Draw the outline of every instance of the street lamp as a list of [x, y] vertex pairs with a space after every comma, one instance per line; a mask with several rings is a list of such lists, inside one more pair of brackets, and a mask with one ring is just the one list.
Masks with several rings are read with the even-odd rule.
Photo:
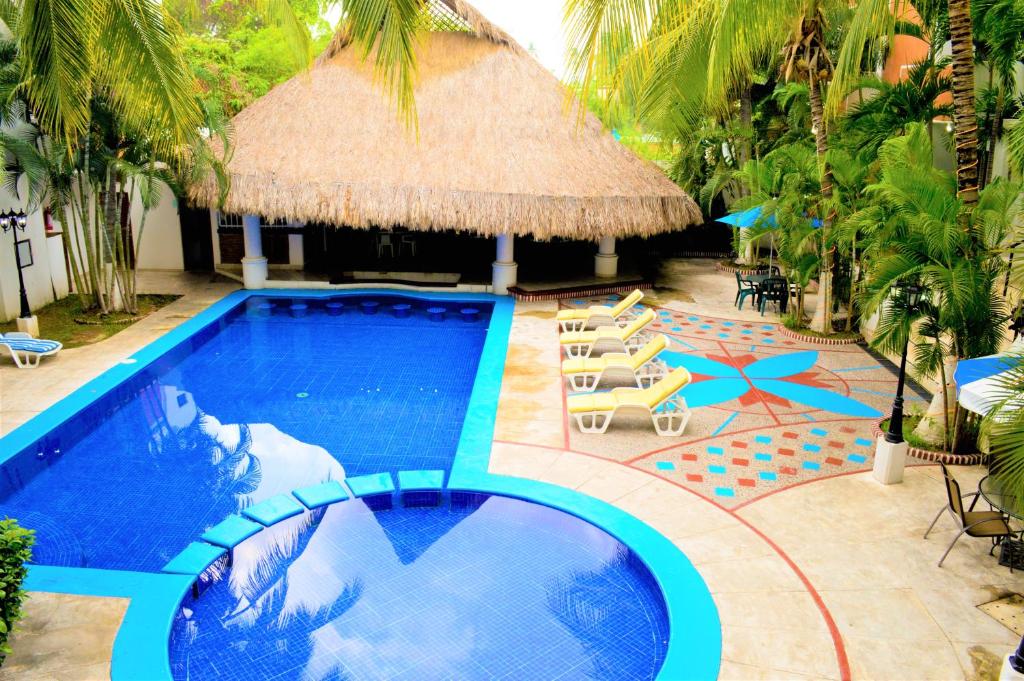
[[29, 306], [23, 275], [23, 269], [17, 231], [25, 232], [27, 224], [27, 216], [21, 211], [0, 213], [0, 228], [4, 233], [11, 231], [14, 236], [15, 261], [18, 274], [20, 291], [20, 318], [27, 319], [32, 316]]
[[[903, 409], [904, 401], [903, 394], [905, 385], [907, 360], [909, 347], [910, 333], [909, 329], [903, 348], [898, 378], [896, 395], [893, 404], [887, 432], [877, 440], [873, 473], [876, 479], [884, 484], [894, 484], [902, 481], [905, 462], [908, 447], [903, 436]], [[924, 287], [916, 283], [902, 283], [893, 287], [895, 295], [894, 306], [898, 306], [907, 317], [919, 312], [926, 291]]]

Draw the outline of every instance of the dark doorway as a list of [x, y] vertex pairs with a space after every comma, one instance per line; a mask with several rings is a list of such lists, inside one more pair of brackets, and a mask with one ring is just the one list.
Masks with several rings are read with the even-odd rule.
[[211, 272], [214, 268], [213, 248], [212, 239], [210, 210], [194, 207], [186, 203], [184, 199], [179, 198], [179, 212], [184, 264], [184, 270], [192, 272]]

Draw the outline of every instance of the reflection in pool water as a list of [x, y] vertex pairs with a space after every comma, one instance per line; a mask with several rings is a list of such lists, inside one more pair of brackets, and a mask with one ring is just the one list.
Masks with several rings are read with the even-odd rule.
[[249, 539], [235, 549], [234, 564], [195, 601], [188, 600], [174, 626], [170, 653], [176, 679], [261, 679], [265, 678], [340, 679], [408, 679], [533, 678], [652, 679], [664, 658], [669, 635], [663, 598], [647, 568], [617, 540], [582, 520], [544, 506], [507, 498], [457, 494], [439, 507], [371, 511], [362, 501], [350, 501], [290, 519]]
[[[241, 509], [276, 494], [329, 479], [404, 469], [448, 469], [455, 452], [489, 322], [490, 305], [481, 303], [482, 317], [473, 323], [454, 317], [438, 323], [428, 319], [427, 301], [374, 295], [383, 312], [370, 316], [355, 311], [333, 316], [324, 306], [329, 299], [308, 300], [308, 316], [296, 319], [287, 314], [292, 299], [252, 298], [147, 367], [0, 467], [0, 516], [9, 515], [38, 531], [35, 563], [155, 572], [206, 529]], [[388, 305], [412, 303], [413, 315], [399, 319], [386, 312]]]

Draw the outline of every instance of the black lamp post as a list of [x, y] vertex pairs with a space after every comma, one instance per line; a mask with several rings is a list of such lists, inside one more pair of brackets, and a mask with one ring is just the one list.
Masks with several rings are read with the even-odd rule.
[[10, 230], [14, 236], [15, 261], [18, 273], [20, 292], [20, 318], [28, 318], [32, 316], [29, 306], [23, 275], [21, 257], [17, 234], [18, 230], [25, 232], [27, 224], [27, 217], [23, 212], [15, 211], [0, 214], [0, 229], [5, 233]]
[[[903, 396], [910, 336], [908, 329], [908, 335], [903, 348], [897, 386], [897, 390], [892, 409], [888, 430], [885, 435], [885, 440], [892, 444], [898, 444], [903, 442], [903, 408], [904, 400]], [[899, 285], [897, 289], [897, 304], [902, 306], [908, 316], [919, 311], [925, 291], [925, 287], [912, 283]]]

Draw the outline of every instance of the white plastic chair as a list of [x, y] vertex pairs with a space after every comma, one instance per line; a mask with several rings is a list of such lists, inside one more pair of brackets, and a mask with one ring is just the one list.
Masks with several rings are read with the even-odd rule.
[[385, 249], [389, 252], [389, 256], [393, 258], [395, 257], [395, 249], [392, 235], [388, 234], [379, 234], [377, 237], [377, 250], [378, 258], [382, 258], [384, 253]]

